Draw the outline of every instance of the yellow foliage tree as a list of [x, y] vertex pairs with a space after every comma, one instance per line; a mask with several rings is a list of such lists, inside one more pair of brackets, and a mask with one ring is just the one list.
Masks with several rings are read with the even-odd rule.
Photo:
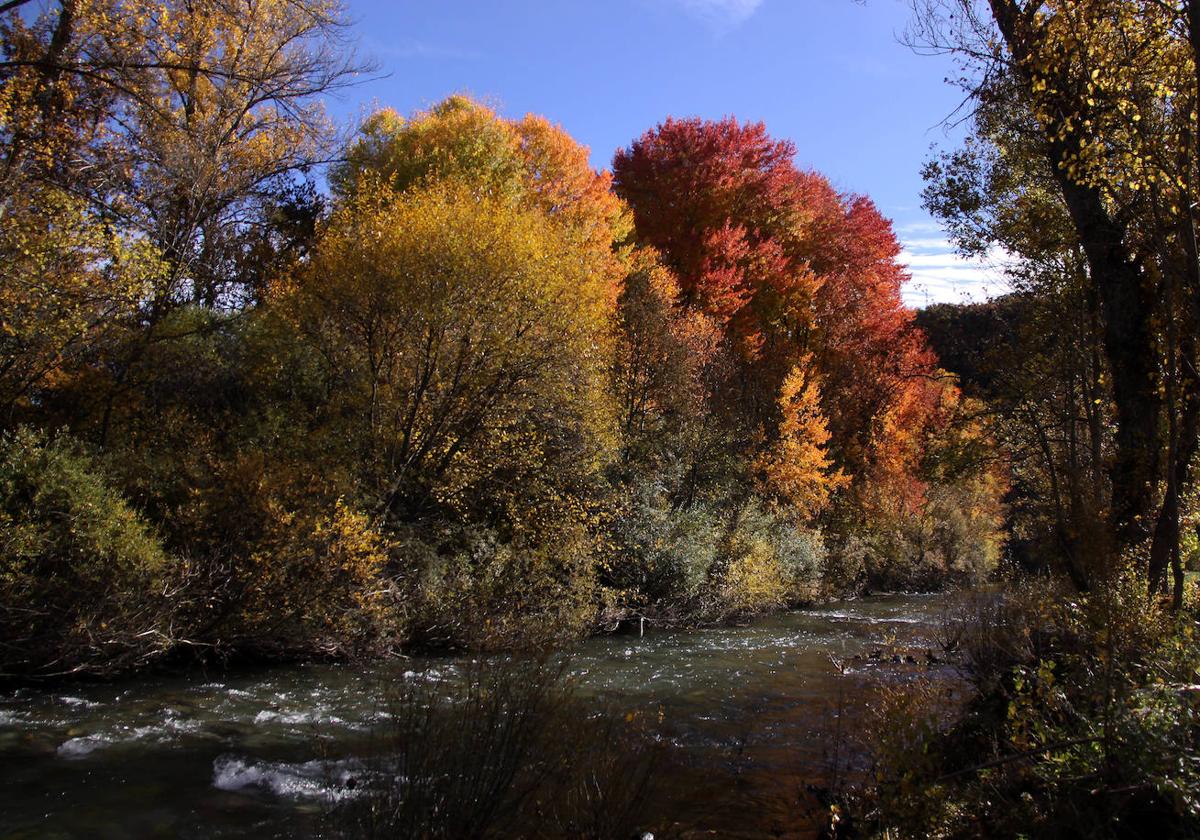
[[611, 173], [592, 170], [588, 151], [560, 127], [532, 113], [519, 120], [506, 119], [485, 104], [459, 94], [407, 119], [388, 108], [370, 115], [345, 154], [345, 161], [332, 169], [330, 180], [335, 192], [343, 197], [351, 195], [362, 184], [380, 180], [398, 191], [443, 182], [454, 182], [473, 193], [543, 211], [585, 247], [592, 263], [617, 276], [623, 251], [613, 247], [625, 242], [633, 227], [627, 206], [611, 191]]
[[[997, 119], [996, 145], [1003, 149], [1023, 144], [1037, 156], [1057, 186], [1078, 247], [1087, 260], [1087, 280], [1099, 303], [1116, 420], [1112, 464], [1110, 522], [1114, 548], [1136, 550], [1149, 543], [1148, 568], [1152, 590], [1165, 589], [1168, 566], [1172, 569], [1175, 603], [1182, 603], [1184, 578], [1180, 554], [1180, 500], [1193, 482], [1191, 466], [1200, 443], [1200, 273], [1197, 233], [1200, 191], [1200, 6], [1193, 0], [1166, 2], [1133, 0], [919, 0], [918, 40], [955, 50], [978, 69], [980, 80], [972, 93]], [[1114, 554], [1106, 565], [1110, 573], [1118, 569]]]
[[327, 422], [341, 424], [357, 443], [381, 509], [395, 514], [408, 506], [444, 506], [463, 512], [473, 504], [485, 504], [512, 512], [531, 509], [516, 497], [556, 497], [574, 474], [594, 470], [613, 447], [613, 413], [606, 380], [612, 341], [611, 278], [586, 258], [585, 249], [542, 212], [516, 207], [501, 199], [477, 196], [461, 185], [446, 183], [400, 193], [382, 185], [363, 186], [333, 213], [310, 262], [276, 292], [276, 304], [328, 362], [330, 379], [337, 384]]
[[803, 518], [808, 519], [819, 513], [826, 505], [832, 492], [848, 483], [850, 479], [840, 470], [835, 470], [826, 450], [830, 435], [820, 404], [821, 391], [818, 378], [811, 368], [811, 358], [806, 357], [789, 372], [781, 387], [778, 402], [780, 417], [777, 440], [754, 461], [763, 492], [795, 510]]
[[239, 241], [257, 203], [286, 177], [328, 157], [334, 132], [318, 95], [345, 84], [358, 68], [340, 36], [344, 17], [340, 0], [59, 0], [29, 22], [15, 14], [0, 27], [0, 134], [6, 166], [0, 184], [15, 172], [33, 173], [86, 198], [122, 227], [157, 245], [163, 256], [151, 317], [180, 301], [228, 305], [238, 281]]
[[88, 215], [82, 202], [54, 188], [25, 184], [23, 190], [0, 201], [0, 410], [10, 413], [28, 399], [32, 390], [51, 383], [81, 357], [95, 351], [105, 336], [115, 334], [136, 312], [160, 266], [155, 250], [145, 243], [126, 242]]

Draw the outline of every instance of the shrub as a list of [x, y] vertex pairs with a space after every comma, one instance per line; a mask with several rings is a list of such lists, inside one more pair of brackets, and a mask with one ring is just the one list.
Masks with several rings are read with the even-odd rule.
[[914, 509], [898, 509], [886, 504], [868, 504], [866, 519], [855, 528], [863, 548], [864, 582], [868, 588], [877, 590], [932, 591], [952, 586], [974, 586], [983, 582], [997, 569], [1003, 545], [1002, 513], [985, 478], [975, 477], [928, 485], [922, 505]]
[[563, 526], [536, 539], [528, 535], [506, 540], [494, 530], [479, 526], [448, 526], [440, 533], [426, 524], [399, 541], [397, 552], [410, 577], [414, 579], [415, 631], [423, 641], [452, 646], [491, 649], [547, 645], [583, 635], [592, 626], [599, 594], [592, 540], [581, 526]]
[[383, 574], [388, 560], [388, 543], [367, 517], [338, 499], [328, 513], [286, 511], [273, 502], [267, 534], [239, 570], [242, 590], [234, 630], [240, 637], [239, 647], [272, 652], [305, 652], [333, 655], [386, 645], [398, 638], [403, 618], [392, 583]]
[[821, 588], [824, 595], [834, 597], [844, 597], [857, 594], [864, 588], [866, 575], [867, 559], [870, 552], [870, 547], [861, 535], [853, 533], [842, 533], [828, 547], [821, 568]]
[[907, 836], [977, 837], [985, 825], [989, 836], [1195, 837], [1200, 830], [1200, 706], [1195, 685], [1200, 674], [1200, 615], [1194, 590], [1184, 611], [1173, 614], [1146, 598], [1146, 580], [1129, 572], [1082, 597], [1042, 585], [1021, 588], [1013, 595], [961, 611], [966, 626], [955, 638], [965, 655], [961, 661], [976, 690], [964, 714], [949, 724], [932, 720], [932, 705], [919, 697], [899, 697], [876, 730], [882, 736], [876, 804], [879, 827]]
[[332, 823], [345, 837], [397, 837], [446, 838], [483, 837], [573, 837], [601, 839], [638, 836], [637, 829], [645, 828], [645, 811], [657, 751], [636, 725], [637, 715], [591, 715], [575, 700], [573, 684], [564, 678], [566, 664], [538, 658], [472, 660], [462, 672], [450, 675], [408, 674], [384, 689], [386, 722], [372, 743], [356, 793], [331, 810]]
[[733, 520], [723, 541], [722, 551], [723, 559], [717, 568], [718, 609], [738, 614], [761, 612], [788, 604], [811, 600], [817, 592], [823, 551], [819, 535], [801, 529], [788, 519], [772, 512], [755, 501], [743, 506]]
[[615, 522], [613, 529], [618, 549], [608, 568], [607, 579], [625, 594], [628, 601], [642, 608], [666, 609], [681, 608], [698, 597], [716, 558], [722, 528], [717, 518], [706, 504], [680, 508], [671, 505], [666, 493], [654, 480], [642, 480], [633, 485], [630, 501]]
[[816, 530], [796, 526], [785, 520], [778, 520], [774, 523], [772, 542], [781, 567], [786, 587], [786, 602], [794, 606], [811, 603], [820, 597], [822, 574], [827, 565], [828, 553], [822, 533]]
[[107, 673], [141, 664], [170, 650], [170, 590], [177, 568], [144, 521], [111, 486], [93, 457], [67, 435], [52, 437], [26, 428], [0, 437], [0, 535], [4, 548], [0, 558], [0, 664], [4, 674], [42, 675], [91, 672]]
[[[706, 499], [684, 507], [671, 504], [667, 477], [639, 478], [630, 484], [630, 498], [610, 529], [616, 547], [605, 568], [604, 581], [617, 590], [626, 606], [666, 620], [719, 620], [728, 616], [756, 613], [779, 607], [812, 602], [817, 596], [826, 551], [821, 533], [800, 526], [791, 518], [755, 499], [747, 502], [726, 498]], [[737, 512], [732, 516], [718, 512], [729, 507]]]

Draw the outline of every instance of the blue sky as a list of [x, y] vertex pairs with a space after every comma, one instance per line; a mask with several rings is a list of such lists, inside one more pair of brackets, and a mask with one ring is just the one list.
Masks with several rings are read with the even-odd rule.
[[910, 304], [958, 300], [1004, 291], [998, 264], [968, 264], [954, 257], [938, 226], [920, 209], [920, 167], [933, 143], [954, 144], [958, 138], [941, 125], [957, 106], [962, 94], [943, 80], [955, 72], [948, 59], [917, 56], [897, 41], [909, 16], [903, 0], [729, 0], [347, 0], [360, 54], [375, 61], [382, 76], [353, 88], [330, 106], [343, 119], [353, 119], [382, 104], [406, 113], [429, 105], [454, 92], [467, 92], [487, 100], [509, 116], [543, 113], [591, 149], [593, 165], [607, 168], [615, 151], [669, 115], [764, 121], [773, 135], [796, 143], [798, 164], [823, 172], [840, 190], [869, 194], [895, 225], [914, 278], [905, 295]]

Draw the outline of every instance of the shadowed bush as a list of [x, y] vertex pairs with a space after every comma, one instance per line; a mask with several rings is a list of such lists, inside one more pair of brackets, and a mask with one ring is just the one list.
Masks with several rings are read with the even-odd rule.
[[968, 837], [985, 836], [1078, 837], [1194, 837], [1200, 834], [1200, 653], [1200, 622], [1194, 590], [1184, 610], [1173, 614], [1145, 597], [1145, 578], [1130, 572], [1081, 597], [1054, 585], [1024, 585], [1004, 595], [975, 599], [960, 610], [949, 639], [974, 690], [962, 715], [953, 714], [926, 689], [893, 691], [880, 707], [874, 808], [877, 828], [898, 837]]
[[565, 677], [563, 663], [538, 657], [497, 660], [473, 660], [463, 673], [445, 677], [410, 674], [388, 689], [384, 726], [367, 759], [360, 789], [331, 810], [331, 822], [342, 836], [374, 838], [556, 837], [613, 838], [633, 836], [643, 823], [656, 750], [634, 725], [635, 716], [589, 716], [575, 699], [573, 686]]
[[566, 526], [532, 539], [505, 540], [496, 530], [481, 526], [454, 526], [402, 529], [396, 549], [413, 597], [413, 637], [430, 646], [486, 650], [543, 648], [581, 637], [595, 624], [597, 589], [591, 539], [583, 529]]
[[326, 655], [353, 653], [385, 646], [400, 635], [404, 617], [392, 584], [383, 573], [388, 557], [388, 542], [367, 517], [338, 499], [329, 513], [274, 511], [266, 537], [258, 544], [241, 571], [242, 593], [235, 628], [244, 638], [243, 647], [271, 652], [305, 650]]

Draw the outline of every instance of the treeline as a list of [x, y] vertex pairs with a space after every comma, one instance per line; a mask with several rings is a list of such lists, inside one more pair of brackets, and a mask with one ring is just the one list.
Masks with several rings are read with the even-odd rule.
[[413, 642], [491, 647], [568, 638], [640, 613], [666, 621], [716, 620], [870, 587], [926, 588], [985, 576], [998, 560], [1004, 482], [976, 408], [939, 366], [899, 295], [904, 276], [893, 231], [867, 198], [839, 195], [821, 175], [796, 169], [793, 148], [754, 124], [668, 119], [616, 155], [612, 174], [591, 169], [587, 151], [545, 118], [506, 119], [481, 103], [457, 96], [407, 118], [383, 109], [345, 138], [323, 115], [320, 96], [353, 80], [341, 7], [327, 0], [59, 1], [35, 18], [24, 3], [6, 4], [0, 47], [0, 674], [110, 673], [174, 655], [314, 656], [380, 651]]

